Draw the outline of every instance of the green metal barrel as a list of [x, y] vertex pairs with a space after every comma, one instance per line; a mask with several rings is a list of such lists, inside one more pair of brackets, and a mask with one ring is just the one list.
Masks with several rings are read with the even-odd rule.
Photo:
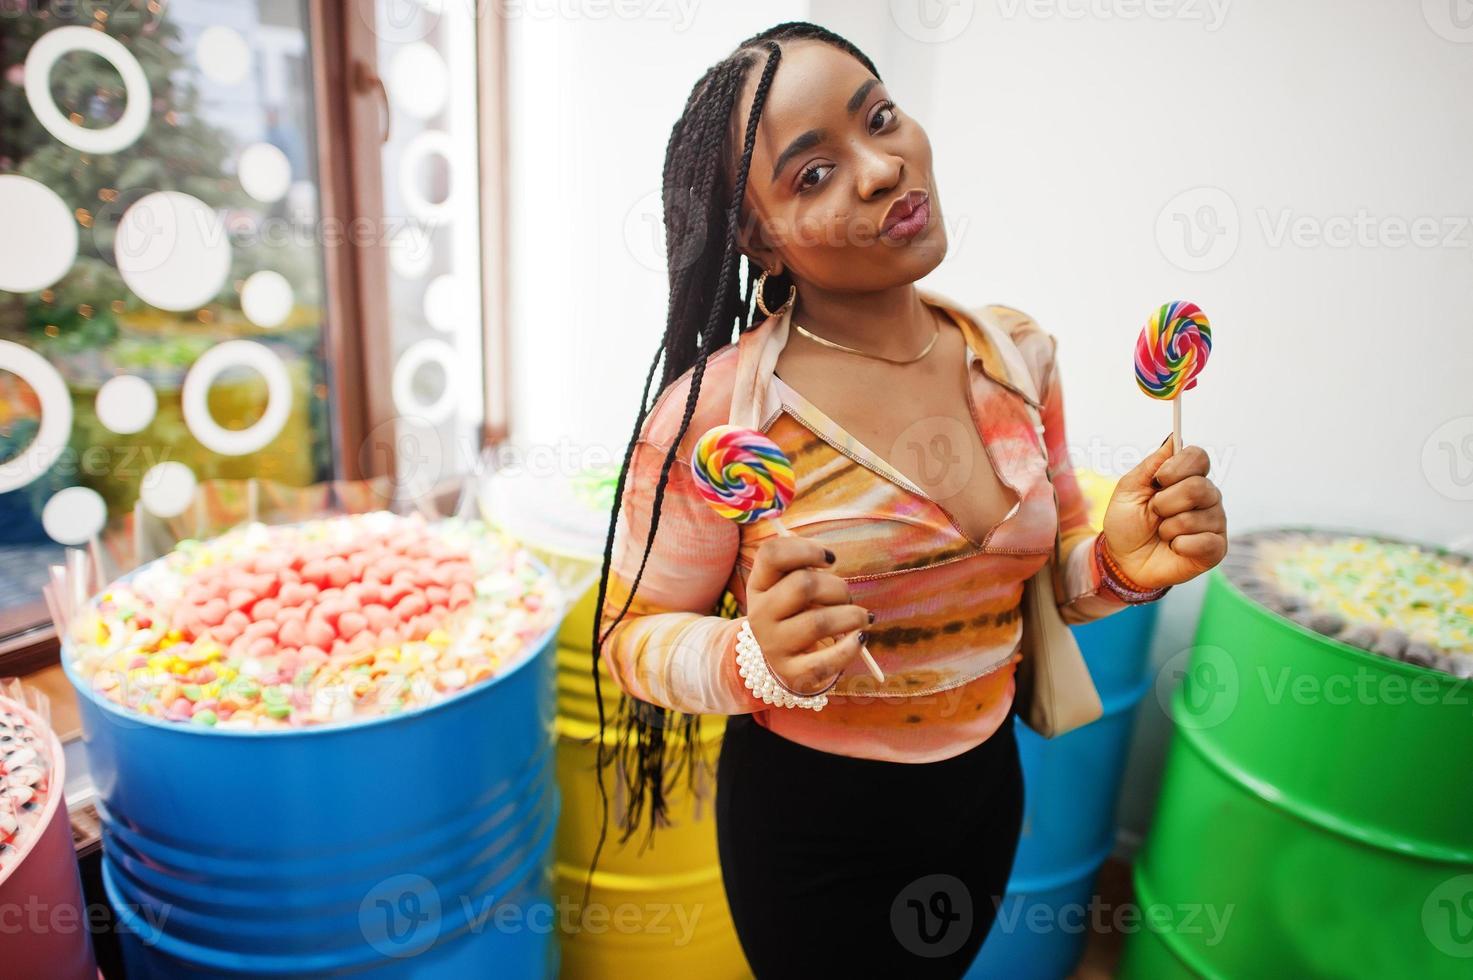
[[1134, 870], [1139, 916], [1130, 918], [1120, 976], [1145, 980], [1185, 976], [1224, 977], [1468, 978], [1473, 975], [1473, 681], [1372, 654], [1311, 631], [1257, 604], [1216, 570], [1210, 575], [1194, 647], [1167, 665], [1163, 688], [1173, 673], [1184, 675], [1171, 704], [1176, 731], [1168, 756], [1155, 822]]

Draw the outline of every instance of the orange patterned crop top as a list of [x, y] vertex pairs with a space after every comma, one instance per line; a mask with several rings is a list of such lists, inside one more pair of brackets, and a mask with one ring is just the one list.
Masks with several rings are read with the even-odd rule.
[[[1051, 490], [1023, 394], [1009, 385], [1002, 358], [975, 326], [967, 335], [969, 388], [980, 437], [1000, 481], [1016, 494], [1017, 504], [980, 542], [968, 538], [939, 503], [875, 452], [859, 442], [772, 372], [788, 334], [788, 314], [768, 318], [709, 356], [696, 410], [669, 476], [656, 538], [632, 605], [603, 646], [614, 682], [639, 699], [688, 713], [749, 714], [770, 730], [809, 747], [856, 757], [921, 763], [955, 756], [987, 739], [1002, 722], [1013, 699], [1023, 583], [1045, 563], [1060, 531], [1062, 615], [1071, 624], [1096, 619], [1124, 607], [1102, 582], [1093, 555], [1095, 534], [1069, 461], [1051, 337], [1019, 311], [995, 305], [989, 312], [1008, 332], [1041, 385], [1041, 412], [1054, 486]], [[820, 712], [767, 706], [744, 686], [734, 658], [739, 621], [715, 614], [726, 591], [746, 610], [746, 585], [759, 546], [777, 532], [766, 520], [742, 526], [718, 516], [696, 492], [688, 464], [694, 442], [711, 426], [729, 422], [760, 429], [782, 448], [794, 465], [797, 492], [780, 519], [796, 535], [813, 539], [837, 554], [832, 571], [848, 583], [854, 602], [876, 613], [868, 645], [887, 677], [881, 685], [857, 661], [848, 667]], [[660, 467], [680, 424], [692, 374], [689, 370], [659, 396], [636, 443], [617, 522], [602, 623], [605, 630], [622, 608], [642, 559]], [[923, 289], [920, 298], [965, 325], [972, 314]]]

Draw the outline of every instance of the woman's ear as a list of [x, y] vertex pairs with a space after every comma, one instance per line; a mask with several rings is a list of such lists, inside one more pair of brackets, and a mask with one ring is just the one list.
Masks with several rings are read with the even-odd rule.
[[750, 262], [774, 275], [780, 274], [783, 270], [782, 260], [775, 249], [770, 246], [762, 232], [761, 221], [745, 211], [737, 230], [737, 241], [740, 252], [747, 257]]

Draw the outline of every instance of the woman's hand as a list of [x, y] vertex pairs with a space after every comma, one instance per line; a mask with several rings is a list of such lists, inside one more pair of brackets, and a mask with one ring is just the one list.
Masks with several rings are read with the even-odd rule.
[[1182, 583], [1216, 566], [1227, 552], [1226, 521], [1219, 490], [1207, 477], [1210, 463], [1204, 450], [1196, 446], [1185, 446], [1173, 456], [1169, 440], [1121, 479], [1110, 498], [1104, 520], [1105, 545], [1125, 576], [1143, 588], [1152, 589]]
[[748, 583], [747, 619], [772, 671], [791, 689], [803, 695], [821, 690], [860, 653], [860, 631], [872, 621], [867, 610], [853, 603], [846, 582], [828, 570], [833, 560], [833, 554], [814, 541], [784, 535], [767, 540], [759, 547]]

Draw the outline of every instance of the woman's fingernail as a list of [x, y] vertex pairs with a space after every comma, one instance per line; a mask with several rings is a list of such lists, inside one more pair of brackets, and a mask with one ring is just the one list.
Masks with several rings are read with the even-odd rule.
[[1153, 476], [1151, 480], [1151, 484], [1154, 489], [1159, 490], [1163, 489], [1158, 479]]
[[834, 552], [826, 548], [824, 554], [826, 562], [831, 564], [835, 562], [836, 556]]
[[1168, 434], [1160, 445], [1163, 446], [1167, 444], [1172, 438], [1172, 434]]
[[876, 614], [872, 611], [868, 611], [868, 622], [872, 625], [876, 619]]
[[866, 645], [869, 637], [868, 631], [861, 631], [858, 635], [858, 639], [861, 646]]

